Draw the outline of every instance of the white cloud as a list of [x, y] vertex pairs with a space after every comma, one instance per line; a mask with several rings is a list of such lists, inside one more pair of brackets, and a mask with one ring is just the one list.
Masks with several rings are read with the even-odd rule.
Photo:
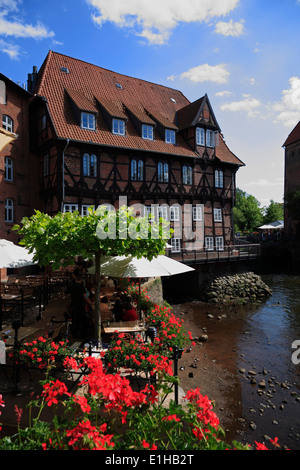
[[222, 34], [220, 35], [227, 36], [238, 37], [244, 34], [244, 20], [240, 20], [240, 22], [233, 22], [233, 19], [228, 22], [220, 21], [216, 24], [215, 31], [218, 34]]
[[17, 38], [21, 37], [26, 38], [30, 37], [31, 38], [37, 39], [49, 37], [54, 37], [54, 32], [48, 30], [42, 23], [38, 23], [37, 25], [25, 24], [20, 20], [11, 20], [6, 17], [11, 13], [18, 11], [18, 6], [21, 2], [17, 1], [0, 0], [0, 6], [1, 10], [0, 15], [0, 35], [5, 37], [12, 36]]
[[85, 0], [88, 4], [95, 8], [96, 12], [92, 17], [95, 23], [101, 26], [106, 22], [111, 22], [120, 27], [134, 28], [136, 34], [147, 39], [149, 43], [162, 44], [166, 42], [169, 37], [172, 30], [180, 23], [203, 22], [216, 18], [224, 16], [236, 8], [240, 0], [184, 0], [152, 0], [150, 3], [149, 0], [109, 0]]
[[18, 60], [19, 59], [21, 54], [20, 51], [19, 46], [17, 45], [6, 42], [0, 39], [0, 51], [8, 55], [11, 59], [16, 60]]
[[289, 79], [290, 88], [282, 91], [282, 95], [281, 100], [275, 103], [271, 107], [272, 111], [277, 114], [274, 120], [275, 123], [280, 123], [287, 127], [293, 127], [299, 122], [300, 118], [300, 78], [295, 76]]
[[187, 78], [193, 82], [199, 83], [200, 82], [204, 82], [208, 81], [218, 83], [227, 83], [229, 78], [230, 74], [227, 68], [226, 64], [221, 64], [213, 66], [207, 64], [203, 64], [190, 69], [188, 71], [184, 72], [179, 76], [182, 78]]
[[261, 107], [261, 103], [259, 100], [248, 95], [243, 95], [244, 99], [223, 104], [220, 108], [222, 111], [239, 112], [246, 112], [247, 116], [250, 117], [256, 117], [261, 114], [260, 113], [258, 109], [259, 108]]
[[225, 91], [216, 92], [215, 95], [216, 97], [220, 97], [231, 96], [233, 93], [229, 91], [223, 90]]

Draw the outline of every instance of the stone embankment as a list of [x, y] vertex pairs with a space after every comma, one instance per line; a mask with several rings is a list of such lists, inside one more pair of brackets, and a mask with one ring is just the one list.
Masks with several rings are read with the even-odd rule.
[[247, 273], [239, 274], [228, 276], [222, 276], [215, 278], [207, 284], [205, 295], [205, 299], [207, 302], [218, 303], [238, 303], [242, 304], [247, 303], [255, 303], [264, 300], [272, 295], [272, 291], [262, 280], [260, 276], [255, 274], [252, 271]]

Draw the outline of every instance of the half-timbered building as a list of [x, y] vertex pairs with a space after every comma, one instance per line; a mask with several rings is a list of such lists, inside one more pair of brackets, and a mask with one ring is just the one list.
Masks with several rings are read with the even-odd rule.
[[[156, 218], [160, 216], [174, 224], [175, 231], [170, 241], [174, 253], [179, 252], [184, 248], [213, 251], [221, 251], [233, 242], [232, 210], [234, 202], [236, 172], [244, 164], [227, 146], [207, 95], [192, 103], [178, 90], [117, 73], [83, 61], [50, 51], [39, 71], [29, 75], [29, 90], [34, 94], [30, 109], [31, 150], [35, 153], [40, 170], [40, 209], [52, 215], [60, 211], [77, 211], [84, 215], [89, 206], [97, 207], [108, 203], [116, 208], [126, 200], [127, 206], [138, 206], [146, 213], [152, 212]], [[183, 230], [176, 229], [176, 222]]]

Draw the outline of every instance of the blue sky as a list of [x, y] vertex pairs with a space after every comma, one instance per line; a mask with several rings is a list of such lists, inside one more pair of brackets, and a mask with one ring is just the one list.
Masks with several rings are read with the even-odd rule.
[[158, 83], [180, 90], [192, 102], [207, 93], [229, 148], [247, 165], [237, 173], [237, 186], [256, 197], [264, 207], [272, 200], [283, 202], [284, 152], [282, 145], [290, 132], [300, 119], [300, 74], [299, 55], [300, 33], [300, 0], [75, 0], [0, 0], [0, 71], [12, 80], [22, 84], [27, 82], [27, 75], [35, 64], [39, 69], [50, 49], [100, 66], [114, 71]]

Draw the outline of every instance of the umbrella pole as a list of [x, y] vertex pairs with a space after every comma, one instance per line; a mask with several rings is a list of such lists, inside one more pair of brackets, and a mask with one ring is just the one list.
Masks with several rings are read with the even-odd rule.
[[141, 278], [139, 278], [139, 317], [140, 321], [142, 319], [141, 312]]

